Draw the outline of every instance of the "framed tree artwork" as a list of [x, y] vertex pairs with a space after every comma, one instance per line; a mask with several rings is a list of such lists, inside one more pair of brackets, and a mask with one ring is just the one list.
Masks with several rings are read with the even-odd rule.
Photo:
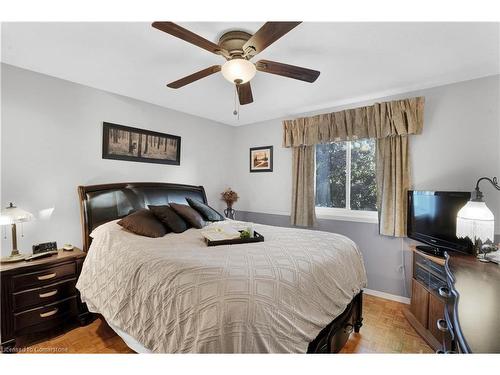
[[273, 146], [264, 146], [262, 147], [258, 147], [250, 148], [250, 172], [273, 172]]
[[161, 164], [180, 165], [180, 157], [181, 137], [173, 135], [105, 122], [103, 124], [103, 132], [102, 159], [110, 159]]

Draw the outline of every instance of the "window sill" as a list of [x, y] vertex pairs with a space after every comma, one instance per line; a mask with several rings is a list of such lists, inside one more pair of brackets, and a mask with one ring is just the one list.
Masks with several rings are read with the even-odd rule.
[[350, 210], [337, 208], [319, 207], [315, 207], [317, 218], [322, 219], [332, 220], [349, 221], [355, 222], [374, 223], [378, 223], [378, 211], [368, 211]]

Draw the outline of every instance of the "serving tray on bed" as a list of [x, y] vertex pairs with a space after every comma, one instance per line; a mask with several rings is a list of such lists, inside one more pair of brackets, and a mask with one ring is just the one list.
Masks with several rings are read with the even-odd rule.
[[221, 240], [217, 240], [213, 241], [206, 238], [207, 247], [208, 246], [231, 245], [236, 244], [252, 243], [259, 242], [263, 242], [264, 240], [264, 236], [259, 233], [255, 231], [254, 230], [254, 235], [253, 237], [241, 239], [242, 238], [231, 239]]

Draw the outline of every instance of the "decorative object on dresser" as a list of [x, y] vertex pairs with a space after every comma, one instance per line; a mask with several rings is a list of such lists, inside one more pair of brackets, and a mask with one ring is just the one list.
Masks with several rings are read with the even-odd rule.
[[103, 122], [103, 131], [102, 158], [151, 163], [155, 163], [175, 165], [180, 165], [180, 159], [181, 137], [163, 133], [131, 127], [111, 123]]
[[81, 325], [90, 321], [91, 316], [85, 305], [81, 303], [78, 292], [75, 286], [78, 277], [86, 254], [77, 248], [71, 252], [65, 252], [61, 250], [54, 256], [21, 263], [0, 265], [1, 283], [1, 348], [3, 352], [11, 352], [16, 351], [16, 341], [39, 332], [50, 334], [50, 330], [76, 319]]
[[230, 188], [228, 188], [228, 189], [221, 193], [221, 199], [226, 203], [227, 207], [224, 211], [225, 216], [230, 219], [234, 219], [235, 217], [235, 210], [232, 208], [234, 203], [239, 199], [239, 197], [237, 193]]
[[488, 261], [498, 264], [496, 265], [500, 265], [500, 244], [493, 244], [489, 245], [484, 245], [482, 246], [487, 246], [488, 250], [485, 253], [485, 257]]
[[[495, 248], [490, 245], [494, 241], [494, 215], [486, 205], [483, 198], [484, 196], [479, 187], [480, 182], [484, 180], [489, 182], [498, 190], [500, 190], [500, 186], [496, 177], [490, 178], [486, 177], [478, 178], [475, 189], [469, 202], [461, 208], [457, 215], [456, 236], [462, 238], [469, 238], [474, 244], [474, 252], [480, 261], [490, 262], [485, 256], [487, 251]], [[486, 244], [488, 240], [490, 244]]]
[[65, 251], [72, 251], [76, 248], [71, 244], [67, 243], [65, 244], [64, 244], [62, 249]]
[[17, 229], [16, 224], [25, 222], [29, 221], [33, 218], [32, 214], [17, 207], [11, 202], [8, 207], [3, 210], [0, 215], [0, 225], [4, 226], [7, 225], [11, 225], [12, 237], [12, 250], [10, 256], [1, 258], [1, 262], [7, 263], [8, 262], [15, 262], [20, 261], [25, 259], [25, 255], [19, 253], [19, 251], [17, 248]]
[[250, 172], [273, 172], [273, 146], [265, 146], [263, 147], [258, 147], [250, 148]]

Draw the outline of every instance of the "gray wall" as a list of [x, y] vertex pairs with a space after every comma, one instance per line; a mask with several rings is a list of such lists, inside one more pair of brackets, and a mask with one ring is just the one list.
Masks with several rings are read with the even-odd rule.
[[[371, 104], [375, 102], [422, 95], [426, 100], [423, 134], [411, 137], [413, 189], [472, 191], [479, 176], [500, 176], [500, 160], [499, 77], [498, 75], [374, 100], [336, 108], [329, 108], [315, 113], [328, 112]], [[239, 219], [288, 226], [289, 222], [291, 195], [291, 150], [282, 148], [282, 118], [237, 128], [233, 159], [233, 187], [241, 197], [235, 206]], [[411, 269], [409, 261], [408, 240], [395, 239], [378, 235], [376, 224], [329, 220], [319, 220], [318, 229], [341, 233], [348, 236], [357, 242], [363, 252], [368, 275], [368, 288], [398, 295], [408, 296], [409, 282], [403, 282], [402, 258], [404, 253], [407, 281]], [[274, 145], [274, 169], [272, 173], [248, 173], [249, 160], [248, 149], [252, 147]], [[491, 186], [484, 184], [482, 188], [488, 205], [496, 217], [496, 233], [500, 235], [500, 194]]]
[[[205, 185], [209, 202], [220, 208], [219, 192], [226, 188], [231, 175], [225, 165], [230, 152], [226, 147], [232, 141], [233, 127], [150, 104], [8, 65], [2, 64], [1, 163], [1, 204], [3, 208], [11, 201], [36, 215], [36, 220], [24, 225], [24, 238], [19, 236], [19, 249], [24, 252], [31, 252], [31, 245], [38, 242], [56, 241], [61, 245], [67, 242], [81, 246], [80, 214], [76, 187], [82, 185], [127, 181], [158, 181]], [[108, 160], [101, 158], [102, 121], [137, 127], [181, 136], [181, 166]], [[11, 244], [10, 233], [5, 241], [2, 235], [2, 255], [10, 252]]]

